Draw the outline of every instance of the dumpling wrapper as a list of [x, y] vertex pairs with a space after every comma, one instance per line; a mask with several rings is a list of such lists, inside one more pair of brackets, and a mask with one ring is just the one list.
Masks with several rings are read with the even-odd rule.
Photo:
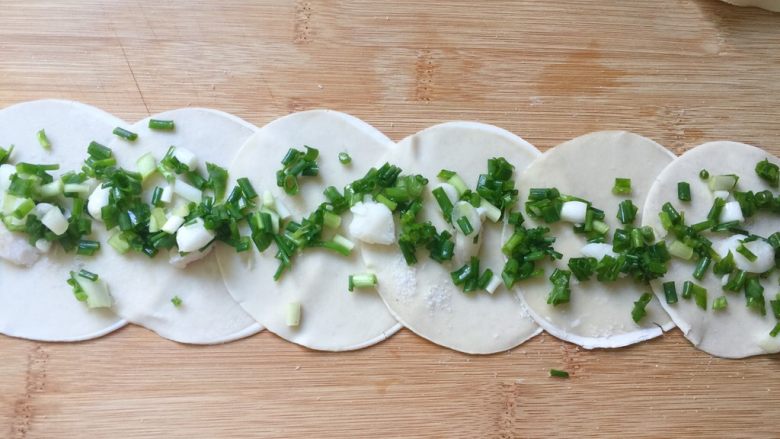
[[[291, 268], [276, 282], [273, 278], [279, 262], [274, 256], [277, 250], [274, 243], [261, 254], [254, 246], [253, 251], [240, 254], [223, 247], [216, 250], [225, 283], [232, 296], [256, 319], [272, 332], [287, 340], [315, 350], [340, 351], [359, 349], [380, 342], [395, 333], [400, 327], [373, 290], [348, 291], [348, 276], [366, 271], [360, 257], [360, 244], [355, 240], [356, 246], [349, 258], [325, 249], [308, 249], [296, 256]], [[345, 185], [364, 176], [376, 159], [394, 146], [393, 142], [374, 128], [362, 121], [346, 114], [327, 110], [313, 110], [289, 115], [276, 120], [261, 128], [241, 149], [229, 169], [231, 178], [248, 177], [258, 193], [268, 190], [288, 208], [296, 221], [308, 215], [324, 200], [323, 189], [333, 185], [341, 191]], [[287, 196], [282, 189], [277, 187], [275, 173], [282, 167], [280, 163], [289, 148], [303, 149], [304, 144], [319, 149], [320, 176], [314, 177], [299, 177], [300, 193], [293, 197]], [[301, 321], [298, 327], [286, 325], [286, 310], [289, 303], [301, 303]], [[351, 212], [345, 212], [339, 233], [348, 237], [347, 227], [351, 220]], [[347, 152], [352, 158], [351, 164], [343, 165], [338, 160], [339, 152]]]
[[[25, 268], [0, 259], [0, 334], [41, 341], [79, 341], [99, 337], [124, 326], [126, 322], [108, 309], [90, 309], [74, 297], [71, 287], [66, 283], [70, 271], [78, 271], [84, 264], [89, 265], [94, 258], [65, 252], [57, 243], [32, 266]], [[52, 173], [55, 177], [70, 170], [80, 170], [87, 153], [87, 147], [92, 140], [105, 144], [111, 141], [114, 127], [126, 125], [123, 121], [94, 107], [70, 101], [54, 100], [40, 100], [17, 104], [0, 111], [0, 143], [5, 147], [16, 145], [10, 163], [60, 164], [60, 170]], [[43, 128], [52, 144], [51, 151], [44, 150], [39, 144], [36, 133]], [[11, 233], [0, 223], [3, 232]], [[18, 234], [24, 240], [26, 235]]]
[[[535, 320], [548, 332], [554, 336], [586, 348], [617, 348], [656, 337], [675, 326], [656, 299], [648, 304], [646, 317], [637, 324], [631, 318], [633, 303], [645, 292], [650, 292], [650, 287], [628, 278], [620, 278], [613, 282], [599, 282], [594, 277], [587, 281], [578, 283], [575, 277], [570, 278], [571, 297], [569, 303], [555, 306], [546, 303], [552, 287], [549, 277], [554, 268], [566, 269], [569, 258], [582, 256], [580, 251], [587, 242], [584, 236], [574, 233], [572, 223], [558, 222], [548, 226], [556, 240], [553, 246], [564, 258], [553, 263], [548, 260], [543, 264], [545, 275], [517, 283], [517, 289]], [[587, 134], [559, 145], [547, 151], [521, 175], [519, 185], [521, 203], [525, 204], [530, 188], [555, 187], [563, 194], [576, 196], [592, 202], [595, 207], [604, 210], [606, 223], [610, 226], [607, 242], [611, 244], [611, 239], [615, 229], [622, 226], [616, 218], [617, 204], [624, 199], [630, 199], [639, 209], [634, 225], [640, 224], [642, 207], [649, 190], [656, 177], [674, 158], [673, 154], [652, 140], [625, 131], [605, 131]], [[631, 196], [618, 196], [611, 194], [616, 177], [631, 178]], [[532, 220], [523, 210], [527, 228], [544, 225], [543, 221]], [[507, 226], [505, 237], [511, 236], [512, 228]]]
[[[182, 343], [197, 344], [212, 344], [228, 342], [255, 334], [263, 328], [229, 296], [222, 280], [214, 252], [182, 269], [170, 265], [168, 251], [161, 251], [154, 258], [132, 251], [120, 255], [106, 242], [114, 232], [106, 232], [101, 223], [95, 222], [95, 229], [100, 230], [103, 246], [95, 262], [88, 266], [108, 283], [115, 302], [114, 308], [117, 313], [132, 322], [145, 327], [168, 339]], [[199, 168], [205, 172], [205, 163], [209, 162], [224, 166], [227, 157], [233, 157], [240, 147], [256, 130], [253, 126], [235, 117], [215, 110], [195, 108], [184, 108], [157, 114], [150, 118], [175, 121], [175, 128], [172, 132], [148, 129], [148, 119], [141, 120], [129, 128], [139, 136], [134, 143], [118, 138], [110, 144], [119, 165], [128, 170], [136, 170], [136, 160], [149, 151], [159, 161], [171, 146], [183, 147], [196, 154]], [[158, 172], [144, 184], [147, 197], [155, 186], [166, 184]], [[181, 307], [177, 307], [170, 301], [175, 295], [182, 299]], [[235, 251], [219, 241], [211, 245]]]
[[780, 12], [780, 0], [722, 0], [728, 3], [739, 6], [748, 7], [756, 7], [764, 9], [775, 12]]
[[[721, 277], [713, 274], [711, 265], [703, 279], [698, 281], [692, 277], [696, 262], [673, 258], [665, 277], [651, 282], [654, 292], [669, 314], [688, 340], [698, 348], [713, 355], [728, 358], [740, 358], [756, 355], [780, 352], [780, 338], [773, 338], [768, 335], [776, 321], [767, 302], [767, 315], [762, 316], [746, 307], [744, 294], [722, 291]], [[643, 224], [652, 226], [656, 230], [663, 230], [658, 215], [664, 203], [669, 202], [680, 212], [685, 212], [686, 224], [692, 224], [705, 220], [714, 200], [706, 182], [699, 178], [699, 170], [706, 169], [711, 175], [737, 174], [739, 178], [736, 190], [741, 191], [751, 190], [755, 192], [771, 188], [777, 196], [777, 190], [770, 187], [754, 173], [757, 162], [767, 159], [776, 164], [780, 164], [780, 160], [760, 148], [736, 142], [718, 141], [702, 144], [688, 151], [676, 160], [659, 175], [648, 196], [643, 215]], [[780, 222], [774, 215], [760, 212], [746, 220], [741, 227], [764, 238], [780, 230]], [[686, 300], [681, 297], [683, 282], [688, 280], [707, 288], [707, 311], [697, 307], [693, 299]], [[778, 292], [778, 274], [776, 269], [767, 279], [762, 279], [766, 301], [773, 300]], [[664, 298], [662, 282], [675, 281], [679, 299], [677, 304], [668, 305]], [[682, 181], [689, 182], [693, 201], [683, 202], [677, 199], [677, 183]], [[723, 311], [712, 311], [712, 302], [721, 295], [727, 296], [728, 306]], [[707, 233], [706, 237], [712, 241], [714, 249], [731, 234]]]
[[[450, 272], [460, 268], [452, 262], [441, 264], [429, 258], [425, 249], [418, 249], [418, 263], [408, 267], [396, 242], [392, 245], [364, 245], [363, 257], [369, 269], [378, 275], [377, 289], [390, 310], [404, 325], [419, 335], [439, 345], [470, 354], [488, 354], [509, 350], [541, 332], [540, 328], [531, 319], [522, 303], [502, 285], [492, 294], [482, 291], [466, 293], [452, 283]], [[424, 195], [424, 207], [417, 218], [422, 221], [431, 220], [437, 230], [452, 229], [445, 221], [438, 205], [430, 192], [439, 184], [436, 176], [442, 168], [455, 171], [473, 191], [476, 187], [478, 175], [487, 172], [487, 160], [494, 157], [504, 157], [515, 167], [515, 180], [532, 161], [540, 155], [539, 151], [529, 143], [509, 132], [494, 126], [471, 122], [450, 122], [428, 128], [401, 141], [395, 149], [382, 158], [381, 163], [388, 162], [400, 167], [404, 174], [421, 174], [430, 180]], [[500, 276], [504, 263], [501, 247], [502, 225], [493, 223], [486, 219], [481, 234], [480, 271], [490, 267], [496, 276]]]

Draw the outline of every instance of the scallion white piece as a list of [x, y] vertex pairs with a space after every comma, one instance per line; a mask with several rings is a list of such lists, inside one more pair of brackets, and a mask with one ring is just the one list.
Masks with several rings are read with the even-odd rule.
[[175, 234], [183, 224], [185, 220], [183, 217], [176, 215], [171, 215], [166, 221], [161, 228], [163, 232], [171, 234]]
[[215, 233], [207, 229], [206, 228], [202, 218], [198, 218], [193, 221], [180, 227], [176, 233], [176, 239], [178, 248], [180, 252], [191, 252], [199, 250], [205, 247], [215, 239]]
[[358, 202], [349, 209], [353, 214], [352, 220], [349, 226], [349, 234], [353, 237], [364, 242], [374, 244], [389, 245], [394, 243], [396, 238], [395, 233], [395, 225], [392, 211], [385, 205], [381, 203], [370, 201], [365, 202]]
[[137, 171], [142, 175], [142, 180], [146, 180], [146, 179], [157, 171], [157, 165], [156, 160], [151, 153], [147, 153], [138, 158], [136, 163]]
[[719, 220], [720, 223], [726, 223], [735, 221], [740, 223], [744, 221], [744, 216], [742, 210], [738, 201], [731, 201], [724, 204]]
[[67, 230], [69, 225], [67, 220], [59, 208], [52, 208], [40, 219], [41, 223], [45, 226], [56, 235], [59, 236], [63, 235]]
[[588, 204], [584, 202], [574, 200], [576, 201], [568, 201], [563, 203], [560, 215], [561, 220], [575, 224], [581, 224], [585, 223]]
[[98, 186], [88, 198], [87, 207], [89, 213], [95, 220], [103, 222], [101, 212], [103, 207], [108, 206], [110, 201], [110, 195], [111, 189]]
[[173, 189], [176, 194], [189, 201], [196, 203], [200, 203], [202, 200], [202, 191], [181, 180], [176, 180], [175, 184]]
[[298, 327], [300, 324], [302, 311], [300, 302], [289, 302], [286, 307], [285, 319], [287, 326], [294, 327]]
[[191, 170], [195, 170], [197, 162], [197, 158], [195, 154], [191, 151], [185, 148], [181, 147], [176, 147], [173, 152], [173, 156], [181, 163], [186, 166]]

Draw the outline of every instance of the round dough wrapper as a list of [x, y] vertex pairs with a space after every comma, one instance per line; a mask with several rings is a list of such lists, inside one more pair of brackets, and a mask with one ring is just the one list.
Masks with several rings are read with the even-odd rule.
[[[115, 301], [114, 309], [120, 315], [132, 322], [145, 327], [170, 340], [192, 344], [212, 344], [228, 342], [252, 335], [263, 328], [231, 298], [222, 281], [214, 252], [182, 269], [171, 265], [167, 251], [162, 251], [153, 258], [131, 251], [121, 255], [105, 243], [114, 232], [106, 232], [98, 222], [95, 227], [101, 230], [103, 248], [95, 262], [89, 268], [100, 275], [108, 284]], [[137, 159], [149, 151], [159, 161], [171, 146], [186, 148], [197, 156], [197, 166], [205, 173], [205, 162], [224, 166], [227, 158], [232, 158], [241, 146], [257, 129], [235, 117], [215, 110], [195, 108], [184, 108], [157, 114], [150, 118], [175, 121], [175, 129], [171, 131], [152, 130], [148, 128], [148, 117], [129, 128], [139, 136], [134, 143], [118, 138], [109, 145], [117, 158], [118, 164], [126, 169], [135, 170]], [[147, 196], [156, 185], [165, 185], [159, 173], [144, 183]], [[179, 307], [174, 306], [170, 299], [177, 295], [183, 302]], [[235, 251], [222, 243], [213, 244]]]
[[[713, 355], [729, 358], [741, 358], [755, 355], [780, 352], [780, 338], [773, 338], [768, 335], [776, 321], [767, 302], [767, 316], [762, 316], [746, 307], [744, 293], [723, 292], [720, 277], [713, 275], [712, 266], [700, 282], [691, 277], [696, 263], [673, 258], [666, 276], [651, 283], [658, 299], [688, 340], [698, 348]], [[740, 177], [735, 190], [755, 192], [771, 188], [754, 173], [756, 163], [767, 158], [776, 164], [780, 164], [780, 160], [759, 148], [737, 142], [719, 141], [702, 144], [688, 151], [676, 160], [659, 175], [648, 196], [643, 215], [643, 223], [659, 231], [663, 230], [658, 215], [664, 203], [669, 202], [680, 212], [685, 212], [686, 222], [691, 224], [705, 220], [714, 200], [706, 181], [701, 181], [698, 175], [701, 169], [706, 169], [712, 175], [736, 174]], [[780, 221], [772, 214], [758, 213], [744, 222], [743, 227], [752, 233], [766, 237], [780, 230]], [[687, 279], [708, 289], [707, 311], [697, 307], [693, 300], [684, 300], [680, 295], [683, 283]], [[767, 300], [773, 300], [778, 292], [778, 275], [776, 269], [771, 276], [761, 282], [765, 289], [764, 295]], [[662, 282], [675, 281], [679, 297], [678, 304], [668, 305], [664, 298]], [[693, 201], [683, 203], [677, 199], [677, 183], [682, 181], [689, 182]], [[727, 308], [720, 311], [712, 311], [712, 301], [724, 294], [729, 302]], [[730, 234], [705, 234], [712, 241], [715, 248]]]
[[[441, 264], [430, 259], [424, 249], [418, 251], [418, 262], [413, 267], [407, 265], [397, 244], [389, 245], [364, 245], [363, 256], [370, 271], [374, 271], [378, 278], [378, 290], [388, 307], [403, 324], [417, 334], [435, 343], [457, 351], [473, 354], [488, 354], [509, 350], [538, 334], [541, 330], [533, 321], [520, 301], [502, 286], [492, 295], [483, 291], [466, 293], [452, 283], [450, 273], [458, 268], [453, 261]], [[381, 160], [400, 166], [404, 174], [421, 174], [430, 180], [424, 195], [425, 206], [418, 219], [431, 220], [438, 230], [447, 229], [454, 231], [444, 220], [439, 207], [430, 192], [439, 184], [436, 176], [442, 168], [456, 171], [469, 187], [475, 189], [479, 174], [486, 173], [488, 158], [505, 157], [515, 168], [515, 179], [541, 153], [529, 143], [509, 132], [491, 125], [471, 122], [450, 122], [428, 128], [401, 141], [397, 147]], [[496, 276], [500, 276], [504, 262], [501, 247], [502, 226], [486, 219], [481, 233], [480, 270], [490, 267]]]
[[728, 3], [739, 6], [750, 7], [756, 7], [776, 12], [780, 12], [780, 0], [722, 0]]
[[[266, 251], [238, 254], [227, 248], [217, 248], [217, 256], [227, 288], [244, 309], [268, 329], [286, 340], [317, 350], [338, 351], [358, 349], [378, 343], [396, 332], [400, 327], [373, 290], [348, 291], [348, 275], [365, 272], [358, 244], [348, 258], [324, 249], [308, 249], [296, 256], [292, 266], [277, 282], [272, 279], [279, 263], [274, 257], [277, 248], [273, 243]], [[276, 120], [261, 128], [241, 149], [229, 169], [231, 178], [248, 177], [259, 194], [267, 189], [288, 208], [296, 220], [308, 215], [325, 199], [322, 193], [327, 186], [334, 186], [341, 190], [349, 183], [364, 176], [376, 159], [394, 146], [393, 142], [370, 125], [349, 115], [329, 110], [313, 110], [292, 114]], [[304, 144], [319, 149], [319, 177], [299, 177], [300, 193], [293, 197], [287, 196], [276, 184], [275, 172], [282, 167], [280, 163], [289, 148], [303, 149]], [[286, 312], [288, 305], [296, 302], [301, 304], [301, 321], [298, 327], [286, 325]], [[348, 237], [347, 227], [352, 218], [348, 211], [344, 216], [339, 233]], [[338, 159], [339, 152], [346, 152], [353, 158], [350, 165], [342, 165]]]
[[[645, 292], [649, 292], [651, 288], [626, 277], [613, 282], [603, 283], [593, 279], [579, 283], [572, 275], [570, 303], [556, 306], [547, 304], [547, 298], [552, 288], [549, 277], [554, 268], [566, 269], [569, 258], [582, 256], [580, 250], [587, 243], [584, 236], [574, 233], [572, 224], [561, 221], [550, 225], [550, 234], [556, 238], [554, 248], [564, 256], [561, 260], [544, 263], [545, 275], [519, 282], [516, 288], [536, 321], [550, 334], [588, 349], [621, 347], [656, 337], [675, 326], [658, 301], [652, 301], [646, 306], [647, 316], [637, 324], [631, 317], [634, 302]], [[520, 178], [519, 186], [521, 203], [525, 204], [530, 188], [557, 187], [561, 193], [576, 196], [591, 201], [594, 206], [605, 211], [605, 222], [610, 226], [609, 243], [615, 229], [622, 226], [616, 218], [617, 204], [624, 199], [630, 199], [639, 209], [635, 223], [639, 225], [641, 210], [649, 190], [656, 177], [674, 158], [673, 154], [652, 140], [625, 131], [605, 131], [587, 134], [554, 147], [531, 165]], [[616, 196], [611, 193], [616, 177], [631, 178], [631, 196]], [[543, 221], [529, 219], [523, 210], [527, 227], [543, 225]], [[504, 231], [507, 237], [512, 233], [508, 226]]]
[[[90, 264], [93, 258], [65, 252], [58, 244], [53, 244], [51, 250], [30, 267], [21, 267], [0, 259], [0, 334], [41, 341], [78, 341], [99, 337], [126, 325], [125, 321], [107, 309], [91, 309], [75, 299], [71, 288], [66, 282], [69, 272]], [[55, 176], [70, 170], [80, 170], [83, 161], [87, 156], [87, 146], [92, 140], [105, 144], [111, 141], [113, 128], [126, 125], [123, 121], [96, 108], [75, 102], [56, 100], [41, 100], [17, 104], [0, 111], [0, 143], [5, 147], [16, 145], [11, 159], [12, 163], [60, 164], [60, 170], [53, 172]], [[36, 133], [43, 128], [52, 144], [51, 151], [44, 150], [39, 144]], [[10, 233], [0, 222], [0, 233]]]

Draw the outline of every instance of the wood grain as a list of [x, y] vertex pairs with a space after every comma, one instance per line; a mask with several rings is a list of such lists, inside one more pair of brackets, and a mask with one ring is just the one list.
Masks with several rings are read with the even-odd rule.
[[[355, 1], [154, 2], [117, 0], [108, 2], [53, 2], [3, 1], [0, 17], [0, 105], [44, 97], [70, 98], [96, 105], [130, 121], [160, 111], [189, 105], [220, 108], [260, 125], [289, 112], [322, 106], [352, 113], [398, 139], [436, 122], [457, 119], [479, 120], [505, 127], [544, 149], [587, 131], [624, 128], [646, 135], [679, 152], [704, 141], [722, 139], [745, 141], [780, 154], [780, 14], [707, 1], [483, 1], [389, 2]], [[121, 437], [542, 437], [777, 437], [780, 401], [778, 356], [736, 361], [715, 359], [694, 349], [675, 331], [661, 339], [617, 351], [584, 352], [545, 334], [506, 354], [474, 358], [436, 347], [404, 331], [383, 344], [359, 352], [336, 354], [310, 352], [265, 333], [230, 345], [203, 348], [177, 345], [133, 326], [99, 340], [75, 344], [42, 344], [0, 337], [0, 438]], [[570, 380], [548, 378], [551, 366], [573, 372]]]

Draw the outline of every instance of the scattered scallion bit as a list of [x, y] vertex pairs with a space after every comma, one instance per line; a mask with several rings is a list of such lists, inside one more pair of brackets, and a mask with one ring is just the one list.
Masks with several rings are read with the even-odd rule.
[[37, 132], [37, 139], [41, 147], [45, 150], [51, 150], [52, 145], [46, 134], [44, 129], [42, 129]]
[[556, 369], [550, 369], [549, 373], [551, 377], [562, 378], [569, 378], [569, 373], [565, 371]]
[[780, 323], [777, 323], [770, 332], [769, 335], [774, 338], [775, 336], [776, 338], [779, 333], [780, 335]]
[[745, 287], [746, 306], [763, 316], [766, 314], [766, 302], [763, 294], [764, 288], [757, 277], [751, 277], [746, 280]]
[[287, 326], [294, 327], [299, 327], [301, 320], [302, 308], [300, 302], [289, 302], [286, 307], [286, 312], [285, 319]]
[[472, 257], [469, 263], [467, 263], [457, 270], [451, 273], [452, 282], [457, 286], [461, 286], [464, 292], [471, 292], [480, 289], [484, 289], [487, 285], [492, 277], [492, 271], [488, 269], [480, 275], [480, 260], [476, 257]]
[[14, 145], [12, 145], [7, 149], [0, 147], [0, 165], [7, 163], [14, 149]]
[[713, 301], [712, 308], [715, 311], [717, 311], [725, 309], [728, 305], [728, 301], [726, 296], [719, 296]]
[[371, 288], [377, 286], [377, 278], [375, 274], [371, 273], [362, 274], [350, 275], [348, 281], [348, 289], [351, 293], [355, 288]]
[[618, 195], [627, 195], [631, 194], [632, 190], [631, 185], [631, 178], [615, 178], [614, 185], [612, 189], [613, 194]]
[[183, 302], [183, 300], [177, 295], [171, 298], [171, 303], [175, 306], [173, 307], [179, 308], [182, 306]]
[[350, 155], [348, 153], [344, 152], [340, 152], [338, 155], [339, 162], [344, 165], [350, 164], [352, 160]]
[[691, 191], [689, 183], [685, 182], [677, 182], [678, 199], [681, 201], [692, 201]]
[[175, 129], [175, 124], [173, 120], [166, 120], [150, 119], [148, 125], [149, 128], [155, 130], [164, 130], [169, 131]]
[[709, 179], [710, 174], [709, 174], [708, 170], [704, 169], [701, 169], [699, 173], [699, 177], [700, 179], [705, 180]]
[[553, 289], [549, 294], [547, 300], [548, 304], [555, 306], [569, 302], [570, 300], [571, 291], [569, 287], [571, 272], [567, 270], [562, 270], [556, 268], [551, 275], [549, 279], [553, 285]]
[[117, 127], [111, 132], [115, 135], [126, 140], [131, 141], [135, 141], [138, 137], [137, 133], [132, 132], [121, 127]]
[[642, 294], [638, 300], [634, 302], [633, 308], [631, 312], [632, 318], [635, 323], [639, 323], [647, 314], [646, 307], [652, 299], [653, 297], [652, 293], [647, 292]]
[[755, 171], [758, 176], [767, 182], [770, 186], [774, 187], [778, 187], [780, 184], [780, 168], [777, 164], [771, 163], [768, 159], [764, 159], [756, 164]]
[[678, 302], [678, 296], [675, 283], [672, 281], [663, 283], [663, 288], [665, 297], [667, 304], [674, 304]]
[[740, 243], [736, 250], [739, 253], [751, 262], [755, 262], [757, 258], [757, 255], [756, 255], [745, 246], [743, 242], [741, 243]]
[[100, 277], [96, 274], [84, 269], [83, 269], [79, 271], [78, 275], [91, 281], [97, 281]]
[[770, 306], [773, 312], [774, 317], [779, 320], [780, 320], [780, 294], [777, 294], [775, 300], [770, 300]]

